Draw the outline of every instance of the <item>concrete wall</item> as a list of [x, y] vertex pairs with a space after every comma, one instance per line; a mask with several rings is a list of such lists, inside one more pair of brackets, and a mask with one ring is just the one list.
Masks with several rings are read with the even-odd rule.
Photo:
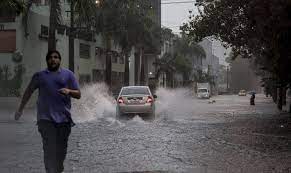
[[135, 85], [135, 57], [134, 52], [135, 54], [135, 49], [133, 48], [130, 54], [129, 61], [129, 85]]

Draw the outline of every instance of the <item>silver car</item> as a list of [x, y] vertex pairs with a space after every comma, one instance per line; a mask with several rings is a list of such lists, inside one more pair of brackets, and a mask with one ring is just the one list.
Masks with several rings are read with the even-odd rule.
[[126, 87], [122, 87], [120, 92], [117, 98], [116, 97], [117, 102], [116, 111], [116, 117], [118, 118], [122, 118], [122, 116], [129, 114], [147, 115], [148, 117], [153, 118], [155, 117], [155, 100], [157, 97], [156, 95], [152, 95], [152, 94], [149, 87], [147, 86], [128, 86]]

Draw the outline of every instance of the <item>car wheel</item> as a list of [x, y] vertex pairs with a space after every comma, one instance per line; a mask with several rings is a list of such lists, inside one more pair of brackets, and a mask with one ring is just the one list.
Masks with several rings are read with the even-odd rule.
[[118, 111], [116, 111], [116, 119], [118, 120], [122, 119], [123, 114], [122, 114]]
[[152, 113], [147, 114], [147, 117], [149, 120], [153, 120], [157, 117], [155, 117], [155, 113], [154, 112]]

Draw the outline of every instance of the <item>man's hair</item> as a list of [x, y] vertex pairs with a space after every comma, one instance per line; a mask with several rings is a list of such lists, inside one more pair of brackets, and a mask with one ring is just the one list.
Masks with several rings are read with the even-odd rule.
[[51, 54], [55, 53], [58, 54], [58, 55], [61, 61], [61, 56], [59, 52], [60, 51], [55, 50], [52, 50], [48, 51], [48, 52], [46, 56], [46, 61], [48, 61], [49, 57], [50, 59]]

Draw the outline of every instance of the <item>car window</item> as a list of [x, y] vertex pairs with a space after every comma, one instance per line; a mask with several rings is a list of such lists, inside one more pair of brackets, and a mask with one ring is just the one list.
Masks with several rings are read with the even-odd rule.
[[126, 95], [137, 94], [150, 95], [150, 93], [148, 89], [149, 88], [136, 87], [133, 87], [129, 88], [123, 88], [122, 93], [121, 91], [121, 95]]
[[198, 92], [207, 92], [207, 89], [198, 89]]

